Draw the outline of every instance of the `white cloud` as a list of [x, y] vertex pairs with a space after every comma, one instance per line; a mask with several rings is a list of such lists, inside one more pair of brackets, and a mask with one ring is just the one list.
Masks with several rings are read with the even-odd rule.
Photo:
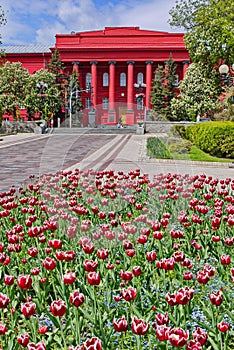
[[168, 23], [169, 16], [168, 12], [175, 4], [175, 0], [145, 0], [144, 2], [139, 0], [118, 0], [107, 1], [99, 0], [23, 0], [12, 2], [12, 0], [2, 0], [1, 5], [6, 13], [7, 21], [7, 25], [0, 28], [3, 43], [20, 44], [46, 44], [54, 46], [55, 42], [55, 35], [58, 33], [70, 33], [72, 30], [78, 32], [88, 30], [102, 29], [106, 26], [138, 26], [143, 29], [149, 29], [163, 31], [172, 31]]

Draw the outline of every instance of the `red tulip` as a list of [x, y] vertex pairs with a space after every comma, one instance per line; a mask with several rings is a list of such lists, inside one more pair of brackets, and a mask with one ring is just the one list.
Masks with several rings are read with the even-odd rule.
[[29, 317], [34, 315], [36, 311], [36, 304], [30, 301], [28, 302], [27, 302], [23, 304], [21, 304], [21, 311], [24, 316], [28, 318]]
[[94, 245], [91, 243], [86, 243], [86, 244], [82, 246], [83, 250], [86, 254], [92, 254], [94, 251]]
[[137, 240], [137, 243], [140, 244], [145, 244], [147, 242], [148, 238], [148, 236], [146, 235], [140, 235]]
[[56, 266], [56, 262], [55, 259], [48, 257], [42, 261], [42, 263], [43, 267], [47, 270], [54, 270]]
[[102, 344], [101, 340], [97, 339], [99, 338], [94, 337], [90, 339], [88, 339], [86, 340], [83, 345], [84, 350], [102, 350]]
[[146, 252], [146, 259], [149, 261], [155, 261], [157, 257], [156, 251], [152, 250], [154, 251]]
[[169, 331], [170, 327], [169, 329], [165, 324], [163, 325], [156, 325], [155, 332], [156, 336], [159, 341], [164, 341], [168, 340]]
[[128, 271], [121, 270], [120, 273], [120, 278], [125, 281], [129, 281], [132, 280], [133, 276], [132, 272]]
[[100, 274], [95, 272], [89, 272], [86, 276], [86, 278], [89, 284], [92, 285], [96, 285], [96, 286], [100, 284], [101, 278], [100, 279]]
[[187, 272], [184, 272], [183, 277], [185, 280], [189, 280], [193, 279], [193, 273], [189, 271], [185, 271]]
[[48, 244], [50, 248], [51, 247], [55, 249], [61, 249], [62, 247], [62, 241], [58, 239], [53, 239], [55, 240], [48, 240]]
[[194, 291], [193, 289], [189, 289], [187, 286], [183, 288], [180, 288], [175, 294], [176, 302], [181, 305], [185, 305], [188, 304], [193, 297], [194, 293]]
[[31, 279], [30, 275], [19, 275], [17, 279], [17, 283], [19, 287], [20, 288], [24, 290], [30, 289], [32, 285], [32, 277]]
[[132, 249], [133, 245], [132, 242], [131, 242], [127, 240], [126, 239], [123, 243], [124, 248], [127, 249]]
[[171, 345], [177, 347], [181, 347], [185, 345], [189, 337], [189, 332], [184, 330], [180, 328], [175, 328], [177, 329], [171, 329], [169, 332], [168, 338]]
[[217, 325], [217, 327], [220, 332], [227, 332], [227, 331], [229, 328], [229, 324], [226, 322], [223, 321], [221, 322]]
[[126, 254], [130, 257], [133, 257], [135, 255], [136, 251], [133, 249], [127, 249], [125, 250]]
[[210, 294], [209, 295], [210, 300], [213, 305], [220, 306], [223, 300], [222, 292], [220, 291], [216, 291], [218, 292], [213, 292]]
[[146, 334], [149, 328], [149, 324], [147, 324], [144, 320], [140, 319], [139, 319], [136, 317], [134, 317], [131, 325], [132, 331], [134, 334], [138, 335], [142, 335]]
[[193, 332], [193, 337], [196, 342], [199, 342], [202, 346], [205, 345], [206, 342], [208, 337], [207, 333], [204, 331], [199, 327], [194, 331]]
[[154, 317], [156, 317], [156, 324], [159, 325], [167, 325], [169, 320], [168, 316], [168, 312], [166, 312], [165, 315], [161, 314], [158, 314]]
[[38, 267], [36, 267], [32, 269], [31, 272], [32, 275], [39, 275], [40, 271], [40, 268]]
[[162, 268], [168, 271], [173, 270], [174, 270], [175, 264], [175, 260], [172, 256], [171, 258], [165, 259], [161, 259]]
[[116, 332], [123, 332], [127, 331], [128, 327], [128, 325], [127, 321], [124, 316], [123, 317], [118, 319], [119, 320], [113, 320], [113, 325]]
[[230, 255], [227, 255], [223, 254], [222, 256], [221, 254], [220, 260], [223, 265], [229, 265], [231, 263], [231, 259]]
[[70, 294], [70, 303], [74, 306], [78, 307], [82, 305], [84, 302], [84, 294], [77, 291], [74, 291], [74, 292]]
[[84, 265], [84, 269], [88, 272], [92, 272], [96, 271], [97, 267], [98, 267], [98, 263], [97, 261], [89, 260], [85, 260], [83, 264]]
[[47, 326], [42, 326], [38, 328], [38, 333], [41, 334], [46, 334], [48, 331], [49, 330]]
[[63, 280], [64, 284], [73, 284], [76, 280], [76, 276], [75, 272], [69, 272], [63, 275]]
[[28, 255], [30, 255], [32, 257], [36, 257], [38, 254], [38, 249], [36, 247], [32, 247], [28, 249]]
[[107, 258], [109, 254], [109, 253], [108, 249], [100, 248], [97, 252], [97, 254], [98, 258], [103, 259], [103, 260]]
[[30, 339], [28, 334], [26, 333], [24, 334], [20, 334], [17, 338], [17, 342], [24, 347], [26, 347], [28, 344]]
[[132, 267], [132, 271], [134, 275], [135, 276], [140, 276], [142, 274], [142, 270], [140, 266], [134, 266]]
[[200, 272], [199, 270], [196, 277], [198, 282], [202, 284], [204, 284], [208, 283], [208, 282], [210, 279], [209, 274], [205, 271], [200, 270]]
[[46, 350], [46, 345], [44, 344], [45, 343], [41, 341], [36, 344], [34, 343], [29, 343], [28, 346], [28, 350]]
[[200, 343], [195, 341], [196, 340], [190, 340], [186, 345], [186, 350], [202, 350], [202, 347]]
[[177, 303], [176, 299], [176, 295], [177, 294], [168, 292], [166, 295], [166, 298], [165, 296], [167, 303], [171, 306], [175, 306]]
[[4, 278], [4, 284], [8, 286], [10, 286], [14, 284], [14, 276], [9, 275], [5, 275]]
[[0, 335], [4, 335], [7, 331], [7, 329], [6, 325], [1, 322], [3, 321], [0, 321]]
[[50, 310], [53, 315], [56, 316], [60, 316], [60, 317], [65, 315], [67, 308], [65, 302], [63, 300], [59, 300], [57, 301], [53, 301], [50, 306]]
[[129, 287], [129, 288], [125, 290], [121, 290], [122, 297], [127, 301], [129, 301], [129, 302], [135, 299], [137, 295], [137, 293], [136, 289], [135, 289], [131, 287]]

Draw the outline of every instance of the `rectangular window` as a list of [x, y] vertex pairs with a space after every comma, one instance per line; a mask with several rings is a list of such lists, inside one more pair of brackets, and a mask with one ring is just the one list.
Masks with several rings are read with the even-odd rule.
[[86, 97], [85, 102], [85, 108], [87, 109], [91, 109], [91, 98], [90, 97]]
[[103, 98], [102, 101], [103, 108], [104, 110], [108, 110], [108, 105], [109, 99], [107, 98]]

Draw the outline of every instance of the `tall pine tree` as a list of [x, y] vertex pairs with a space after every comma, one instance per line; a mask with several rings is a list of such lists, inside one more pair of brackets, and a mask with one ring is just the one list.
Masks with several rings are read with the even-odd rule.
[[177, 81], [176, 69], [176, 65], [172, 58], [172, 55], [170, 55], [169, 59], [166, 61], [165, 66], [159, 65], [155, 72], [152, 88], [151, 96], [152, 112], [153, 119], [157, 120], [158, 119], [171, 119], [171, 100], [177, 95], [176, 91]]

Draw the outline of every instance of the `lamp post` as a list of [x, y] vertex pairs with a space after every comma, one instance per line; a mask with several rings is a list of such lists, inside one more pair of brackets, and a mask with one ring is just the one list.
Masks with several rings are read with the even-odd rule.
[[91, 93], [92, 91], [92, 87], [90, 83], [89, 82], [86, 86], [86, 89], [80, 89], [82, 90], [75, 89], [77, 90], [72, 91], [72, 89], [70, 90], [69, 103], [69, 128], [72, 128], [72, 97], [75, 93], [76, 97], [77, 100], [78, 97], [80, 92], [81, 94], [82, 92]]
[[135, 95], [137, 102], [138, 107], [139, 105], [140, 113], [140, 119], [138, 123], [141, 127], [143, 123], [142, 115], [143, 105], [143, 100], [145, 96], [143, 92], [146, 87], [146, 84], [142, 82], [140, 83], [135, 83], [134, 86], [135, 90], [136, 88], [137, 94]]
[[232, 71], [234, 71], [234, 63], [232, 66], [231, 71], [227, 64], [223, 64], [219, 66], [219, 71], [221, 78], [222, 82], [226, 85], [230, 86], [234, 86], [234, 76], [232, 76]]
[[36, 87], [39, 93], [38, 92], [38, 97], [42, 98], [41, 99], [41, 119], [44, 120], [44, 116], [43, 112], [44, 106], [44, 97], [46, 96], [46, 92], [48, 88], [48, 84], [42, 81], [41, 81], [36, 84]]

